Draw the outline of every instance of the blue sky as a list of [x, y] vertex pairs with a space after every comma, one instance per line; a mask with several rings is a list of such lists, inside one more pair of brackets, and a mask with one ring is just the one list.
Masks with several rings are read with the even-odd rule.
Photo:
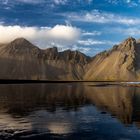
[[59, 50], [72, 49], [74, 50], [77, 49], [91, 56], [96, 54], [102, 51], [110, 48], [114, 45], [118, 43], [131, 36], [135, 37], [136, 39], [140, 39], [140, 0], [0, 0], [0, 42], [4, 43], [13, 39], [17, 37], [24, 37], [28, 39], [34, 43], [42, 48], [50, 47], [54, 45], [59, 47]]

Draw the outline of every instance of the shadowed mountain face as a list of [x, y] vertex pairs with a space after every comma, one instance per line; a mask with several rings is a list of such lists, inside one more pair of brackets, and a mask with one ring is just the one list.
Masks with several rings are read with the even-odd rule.
[[114, 46], [111, 50], [102, 52], [103, 53], [98, 54], [92, 58], [89, 57], [78, 51], [67, 50], [59, 53], [56, 47], [50, 48], [44, 50], [40, 49], [32, 44], [24, 38], [19, 38], [8, 44], [0, 44], [0, 67], [1, 65], [0, 74], [0, 79], [13, 79], [36, 80], [78, 80], [109, 81], [140, 81], [140, 42], [135, 40], [134, 38], [129, 38], [120, 44]]
[[85, 68], [86, 64], [90, 61], [90, 58], [83, 54], [77, 51], [72, 51], [68, 50], [63, 52], [58, 52], [57, 48], [51, 48], [44, 50], [42, 50], [35, 46], [25, 39], [23, 38], [19, 38], [15, 40], [8, 44], [1, 44], [0, 47], [0, 67], [1, 65], [0, 74], [0, 79], [21, 79], [42, 80], [80, 80], [82, 79], [85, 72]]
[[133, 38], [128, 38], [122, 43], [118, 45], [115, 45], [111, 50], [103, 52], [99, 54], [94, 57], [91, 63], [89, 63], [87, 72], [86, 73], [84, 78], [90, 80], [94, 80], [101, 81], [99, 80], [106, 81], [136, 81], [140, 80], [140, 43]]

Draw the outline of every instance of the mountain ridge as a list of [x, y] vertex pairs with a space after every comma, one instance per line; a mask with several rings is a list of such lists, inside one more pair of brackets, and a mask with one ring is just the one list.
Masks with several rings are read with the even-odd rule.
[[129, 37], [121, 43], [117, 45], [115, 45], [110, 49], [106, 51], [100, 53], [92, 57], [87, 56], [84, 54], [78, 51], [67, 50], [60, 52], [58, 51], [57, 47], [49, 48], [45, 49], [41, 49], [31, 43], [27, 40], [23, 38], [18, 38], [7, 44], [0, 44], [0, 67], [1, 65], [0, 74], [0, 79], [9, 79], [32, 80], [58, 80], [71, 81], [75, 80], [96, 81], [140, 81], [140, 41], [135, 39], [136, 38]]
[[0, 49], [0, 67], [1, 65], [0, 74], [0, 79], [10, 79], [31, 80], [78, 80], [82, 80], [85, 72], [84, 68], [86, 64], [90, 61], [90, 58], [82, 53], [81, 52], [68, 50], [67, 51], [59, 52], [58, 51], [56, 47], [45, 49], [44, 50], [39, 48], [31, 43], [27, 40], [23, 38], [18, 38], [7, 44], [3, 45]]

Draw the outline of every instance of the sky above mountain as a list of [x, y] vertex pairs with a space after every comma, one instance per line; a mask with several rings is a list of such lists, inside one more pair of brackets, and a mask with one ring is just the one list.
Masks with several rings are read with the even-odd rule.
[[42, 48], [46, 48], [48, 47], [55, 46], [59, 47], [59, 51], [67, 49], [79, 50], [89, 55], [94, 55], [102, 51], [110, 48], [114, 45], [117, 44], [126, 38], [132, 36], [138, 39], [140, 38], [140, 0], [0, 0], [0, 42], [3, 43], [9, 42], [18, 37], [24, 37]]

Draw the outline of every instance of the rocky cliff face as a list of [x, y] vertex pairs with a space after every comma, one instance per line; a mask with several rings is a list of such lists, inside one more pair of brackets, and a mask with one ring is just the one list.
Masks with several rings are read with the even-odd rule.
[[84, 79], [90, 80], [105, 81], [136, 81], [140, 80], [140, 43], [133, 38], [129, 38], [125, 40], [125, 41], [118, 45], [115, 45], [111, 50], [103, 52], [99, 54], [94, 57], [93, 58], [92, 62], [89, 63], [87, 69], [87, 73], [86, 71]]
[[0, 74], [0, 79], [22, 79], [43, 80], [82, 80], [83, 76], [85, 72], [85, 68], [86, 64], [90, 61], [90, 58], [81, 53], [77, 51], [72, 51], [68, 50], [63, 52], [58, 52], [57, 48], [51, 48], [44, 50], [40, 49], [32, 44], [30, 42], [23, 38], [19, 38], [15, 40], [8, 44], [2, 45], [0, 47], [0, 67], [1, 65]]

